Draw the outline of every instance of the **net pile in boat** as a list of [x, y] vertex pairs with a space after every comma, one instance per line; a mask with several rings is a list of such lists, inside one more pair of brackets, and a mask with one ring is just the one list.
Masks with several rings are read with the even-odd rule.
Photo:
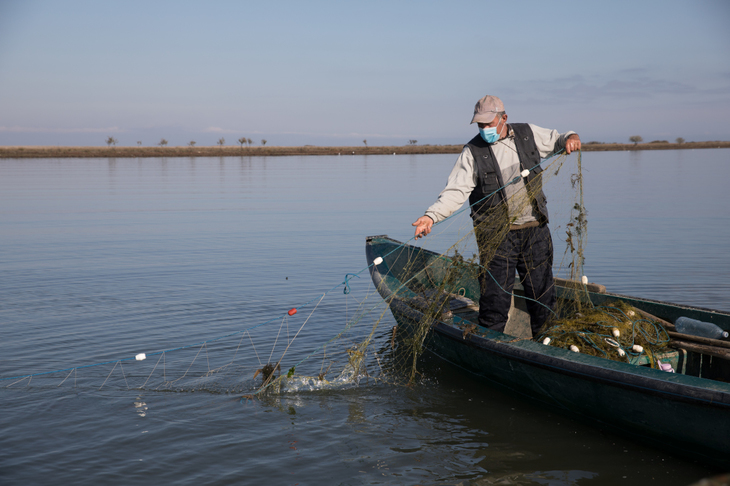
[[632, 357], [637, 357], [645, 354], [651, 367], [658, 368], [656, 356], [665, 351], [670, 340], [666, 330], [661, 323], [645, 315], [635, 308], [621, 301], [613, 301], [599, 306], [585, 305], [564, 306], [561, 310], [565, 317], [551, 319], [537, 340], [551, 345], [617, 361], [630, 361]]

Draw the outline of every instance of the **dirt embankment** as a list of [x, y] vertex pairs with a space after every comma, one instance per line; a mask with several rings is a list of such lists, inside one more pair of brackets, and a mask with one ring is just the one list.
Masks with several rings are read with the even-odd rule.
[[167, 147], [78, 147], [47, 146], [0, 147], [0, 158], [106, 158], [113, 157], [124, 158], [147, 157], [218, 157], [263, 156], [322, 155], [358, 155], [371, 154], [375, 155], [448, 153], [457, 153], [461, 150], [461, 146], [449, 145], [414, 145], [395, 147], [378, 146], [370, 147], [350, 147], [308, 146], [275, 146], [237, 147], [233, 146]]
[[616, 151], [639, 150], [665, 150], [688, 149], [730, 148], [730, 141], [713, 141], [709, 142], [687, 142], [680, 144], [674, 143], [656, 142], [633, 144], [593, 143], [585, 143], [581, 146], [583, 151]]
[[[274, 146], [243, 147], [227, 146], [220, 147], [212, 146], [190, 147], [91, 147], [37, 146], [0, 146], [0, 158], [133, 158], [156, 157], [205, 157], [266, 156], [319, 155], [370, 155], [459, 153], [464, 145], [416, 145], [394, 146], [350, 147], [313, 146], [307, 145], [298, 147]], [[583, 151], [609, 151], [730, 148], [730, 142], [687, 142], [682, 144], [668, 143], [615, 144], [589, 143], [583, 145]]]

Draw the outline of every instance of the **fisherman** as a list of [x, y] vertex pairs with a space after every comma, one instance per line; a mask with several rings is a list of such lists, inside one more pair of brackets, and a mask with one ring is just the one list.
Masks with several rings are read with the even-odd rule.
[[[548, 225], [548, 213], [540, 176], [540, 159], [564, 149], [567, 154], [581, 149], [581, 140], [575, 132], [560, 133], [533, 125], [520, 123], [507, 124], [508, 117], [501, 99], [488, 95], [477, 101], [471, 123], [478, 123], [479, 133], [465, 145], [437, 201], [426, 210], [425, 215], [414, 221], [416, 239], [428, 235], [431, 231], [433, 224], [443, 220], [459, 209], [468, 197], [480, 255], [481, 270], [479, 277], [481, 292], [479, 303], [479, 325], [504, 333], [517, 269], [524, 289], [533, 336], [537, 335], [555, 306], [556, 296], [552, 271], [553, 247]], [[501, 223], [510, 226], [502, 240], [485, 244], [489, 239], [499, 238], [499, 229], [487, 221], [487, 214], [494, 214], [497, 209], [506, 216]], [[510, 184], [517, 176], [518, 182]], [[527, 168], [529, 174], [522, 176]]]

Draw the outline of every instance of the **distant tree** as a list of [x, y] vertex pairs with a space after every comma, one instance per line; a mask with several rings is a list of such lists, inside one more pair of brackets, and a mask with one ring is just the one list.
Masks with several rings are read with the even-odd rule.
[[110, 146], [114, 145], [115, 146], [118, 142], [118, 140], [111, 136], [106, 140], [107, 145]]
[[629, 137], [629, 140], [635, 144], [635, 145], [643, 141], [643, 139], [642, 137], [638, 135], [634, 135], [634, 136]]
[[237, 140], [241, 147], [242, 149], [243, 147], [243, 145], [247, 143], [247, 139], [246, 137], [242, 137]]
[[167, 145], [168, 143], [168, 141], [166, 139], [162, 138], [158, 144], [159, 146], [163, 147]]
[[364, 138], [363, 142], [366, 147], [367, 147], [367, 140], [365, 139]]
[[417, 144], [417, 140], [413, 139], [412, 139], [407, 142], [411, 145], [415, 145]]
[[249, 144], [249, 148], [251, 146], [253, 142], [252, 139], [248, 138], [247, 137], [247, 141], [246, 139], [248, 146]]
[[191, 148], [195, 146], [196, 142], [194, 141], [190, 141], [188, 144]]
[[220, 138], [217, 143], [221, 148], [225, 145], [225, 140], [224, 138]]
[[142, 142], [141, 141], [137, 141], [137, 145], [140, 146], [142, 145]]
[[676, 138], [676, 143], [679, 144], [683, 144], [685, 141], [685, 139], [681, 137], [677, 137], [679, 138]]
[[264, 146], [266, 145], [267, 141], [266, 139], [262, 139], [261, 141], [261, 145]]

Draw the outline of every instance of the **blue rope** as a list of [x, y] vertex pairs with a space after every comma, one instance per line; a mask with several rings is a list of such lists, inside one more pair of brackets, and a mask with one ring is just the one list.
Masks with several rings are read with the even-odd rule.
[[350, 285], [349, 287], [349, 282], [350, 278], [347, 277], [350, 275], [360, 278], [359, 275], [350, 273], [346, 273], [345, 275], [345, 279], [343, 283], [345, 286], [343, 290], [343, 294], [347, 295], [351, 292]]

